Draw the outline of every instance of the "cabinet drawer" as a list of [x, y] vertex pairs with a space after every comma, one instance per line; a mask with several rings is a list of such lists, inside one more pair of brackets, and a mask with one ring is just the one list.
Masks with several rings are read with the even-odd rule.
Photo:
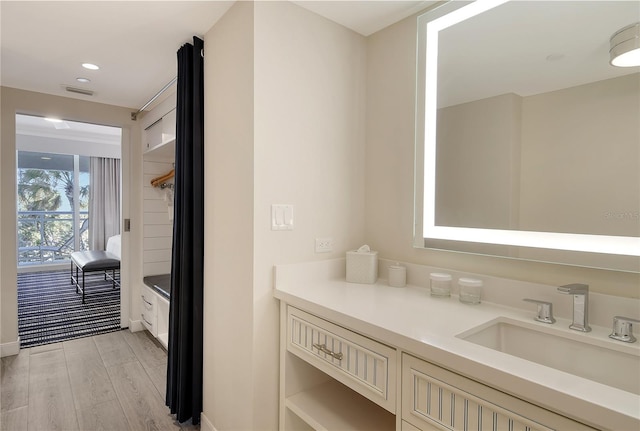
[[141, 310], [146, 313], [150, 316], [156, 312], [156, 301], [157, 301], [155, 293], [152, 292], [151, 289], [146, 286], [142, 286], [141, 293]]
[[155, 336], [157, 336], [157, 297], [155, 293], [151, 291], [151, 289], [146, 286], [141, 286], [141, 319], [144, 326]]
[[287, 324], [287, 349], [294, 354], [392, 413], [396, 411], [396, 351], [392, 348], [292, 307], [288, 307]]
[[412, 356], [403, 353], [402, 364], [402, 419], [423, 430], [445, 430], [512, 431], [589, 430], [594, 430], [582, 424], [534, 405]]
[[143, 311], [141, 314], [141, 320], [144, 326], [151, 334], [155, 336], [157, 335], [156, 322], [156, 318]]

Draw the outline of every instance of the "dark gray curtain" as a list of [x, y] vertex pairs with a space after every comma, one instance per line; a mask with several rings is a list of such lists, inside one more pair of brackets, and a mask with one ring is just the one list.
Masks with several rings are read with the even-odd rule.
[[182, 45], [177, 54], [178, 64], [177, 87], [174, 219], [171, 278], [166, 402], [180, 423], [192, 418], [193, 424], [199, 424], [202, 407], [203, 313], [204, 182], [204, 130], [204, 112], [202, 40], [194, 37], [194, 43]]

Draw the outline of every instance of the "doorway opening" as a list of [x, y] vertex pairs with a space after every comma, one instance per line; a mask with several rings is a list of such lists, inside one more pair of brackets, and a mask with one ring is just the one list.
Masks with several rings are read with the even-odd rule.
[[87, 277], [86, 304], [82, 304], [82, 297], [71, 280], [71, 254], [78, 251], [104, 250], [107, 240], [120, 234], [121, 218], [121, 178], [120, 167], [122, 132], [121, 128], [17, 114], [16, 118], [17, 180], [17, 204], [18, 326], [21, 348], [30, 347], [119, 330], [121, 311], [120, 291], [100, 273]]

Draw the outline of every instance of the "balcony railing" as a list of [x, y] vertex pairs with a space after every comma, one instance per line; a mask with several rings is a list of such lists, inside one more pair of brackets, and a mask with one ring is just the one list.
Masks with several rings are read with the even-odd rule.
[[[55, 211], [19, 211], [17, 221], [18, 245], [18, 265], [22, 266], [55, 263], [59, 263], [68, 260], [75, 247], [75, 230], [73, 212]], [[79, 244], [79, 250], [88, 250], [88, 211], [81, 212], [79, 214], [79, 224], [78, 231], [80, 239]]]

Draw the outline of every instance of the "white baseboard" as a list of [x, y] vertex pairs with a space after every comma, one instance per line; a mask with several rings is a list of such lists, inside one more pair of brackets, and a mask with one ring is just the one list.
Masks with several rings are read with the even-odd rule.
[[201, 431], [217, 431], [216, 429], [211, 422], [204, 414], [205, 413], [201, 413], [200, 422], [200, 427]]
[[18, 354], [20, 350], [20, 338], [18, 337], [17, 341], [6, 343], [0, 344], [0, 357], [12, 356]]
[[137, 332], [141, 331], [145, 329], [143, 325], [141, 320], [131, 320], [130, 318], [129, 323], [129, 330], [132, 332]]

